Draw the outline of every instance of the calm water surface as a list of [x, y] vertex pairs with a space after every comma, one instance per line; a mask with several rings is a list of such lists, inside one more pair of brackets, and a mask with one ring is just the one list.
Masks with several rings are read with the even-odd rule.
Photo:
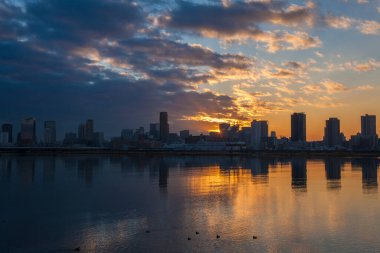
[[262, 159], [243, 157], [132, 157], [86, 156], [43, 157], [21, 156], [0, 156], [0, 252], [30, 252], [34, 253], [55, 252], [71, 252], [76, 247], [80, 247], [82, 252], [279, 252], [380, 252], [380, 204], [378, 192], [378, 159], [346, 159], [336, 158], [309, 160], [303, 158], [283, 159]]

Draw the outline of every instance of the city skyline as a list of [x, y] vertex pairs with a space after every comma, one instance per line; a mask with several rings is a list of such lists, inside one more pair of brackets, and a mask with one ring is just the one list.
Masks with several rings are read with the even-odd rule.
[[[366, 114], [360, 116], [361, 128], [353, 135], [346, 135], [340, 129], [340, 119], [335, 117], [331, 117], [326, 120], [322, 138], [317, 140], [311, 140], [307, 138], [307, 115], [303, 112], [295, 112], [290, 115], [290, 125], [291, 131], [288, 136], [277, 135], [276, 129], [269, 129], [270, 121], [252, 119], [250, 126], [241, 126], [236, 123], [220, 123], [217, 130], [213, 130], [206, 133], [200, 133], [200, 135], [208, 135], [212, 136], [216, 133], [223, 138], [231, 138], [230, 131], [241, 134], [240, 139], [244, 140], [246, 144], [257, 149], [262, 148], [262, 141], [264, 138], [266, 143], [269, 137], [279, 138], [286, 138], [293, 142], [311, 142], [318, 141], [323, 142], [328, 147], [333, 147], [340, 146], [344, 140], [354, 140], [355, 137], [362, 138], [369, 138], [372, 146], [377, 148], [378, 138], [377, 132], [376, 115], [370, 115]], [[77, 126], [77, 131], [61, 130], [62, 136], [57, 136], [57, 122], [54, 120], [47, 120], [43, 121], [43, 127], [39, 130], [42, 136], [38, 136], [37, 120], [33, 117], [25, 117], [21, 122], [19, 131], [15, 131], [14, 125], [9, 122], [0, 122], [1, 127], [1, 138], [0, 143], [7, 144], [7, 143], [36, 144], [40, 141], [46, 144], [54, 144], [59, 142], [58, 138], [64, 140], [68, 136], [79, 139], [88, 144], [92, 143], [96, 134], [103, 141], [107, 133], [101, 132], [95, 132], [95, 123], [94, 119], [87, 119], [85, 123], [80, 123]], [[116, 137], [129, 138], [138, 133], [149, 136], [164, 143], [168, 142], [171, 134], [175, 134], [184, 140], [191, 135], [199, 135], [187, 129], [183, 129], [178, 131], [169, 131], [174, 126], [170, 124], [168, 112], [159, 112], [157, 123], [153, 120], [148, 127], [144, 126], [136, 126], [133, 128], [123, 128], [119, 130], [119, 134], [108, 137], [111, 139]], [[244, 136], [247, 129], [250, 139], [246, 141]], [[16, 143], [11, 141], [16, 139]]]
[[147, 126], [158, 111], [168, 111], [175, 132], [187, 128], [195, 133], [206, 132], [217, 129], [219, 123], [229, 121], [248, 126], [253, 119], [270, 121], [270, 131], [275, 129], [279, 136], [288, 136], [290, 132], [289, 113], [300, 110], [312, 116], [307, 122], [307, 140], [317, 140], [323, 137], [324, 121], [330, 117], [338, 117], [341, 121], [341, 131], [348, 135], [355, 134], [361, 126], [354, 115], [380, 115], [379, 96], [380, 55], [378, 50], [380, 29], [379, 1], [248, 1], [239, 0], [221, 1], [121, 1], [84, 0], [70, 1], [46, 1], [0, 0], [0, 61], [3, 67], [0, 73], [0, 122], [17, 122], [29, 114], [39, 119], [56, 119], [63, 129], [73, 129], [81, 119], [94, 118], [105, 132], [115, 135], [122, 127], [131, 128], [140, 125]]

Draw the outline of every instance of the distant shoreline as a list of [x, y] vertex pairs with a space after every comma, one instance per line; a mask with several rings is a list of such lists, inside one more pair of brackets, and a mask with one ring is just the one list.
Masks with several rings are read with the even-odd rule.
[[318, 151], [296, 150], [280, 150], [271, 151], [267, 150], [263, 151], [252, 151], [248, 150], [244, 151], [195, 151], [153, 150], [146, 149], [132, 150], [119, 150], [104, 148], [72, 148], [50, 147], [0, 147], [0, 156], [5, 154], [28, 155], [84, 155], [151, 155], [170, 156], [174, 155], [181, 156], [249, 156], [272, 157], [274, 156], [279, 157], [290, 157], [294, 156], [309, 157], [380, 157], [380, 151]]

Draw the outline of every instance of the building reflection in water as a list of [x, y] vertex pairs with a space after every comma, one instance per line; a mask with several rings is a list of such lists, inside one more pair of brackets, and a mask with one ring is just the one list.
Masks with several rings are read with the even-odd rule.
[[378, 160], [374, 159], [360, 159], [360, 163], [362, 167], [362, 183], [363, 191], [366, 193], [376, 193], [378, 188], [377, 170], [378, 166]]
[[245, 166], [251, 170], [252, 178], [252, 182], [256, 184], [268, 184], [269, 165], [269, 161], [267, 159], [261, 158], [262, 159], [257, 158], [253, 158], [251, 159], [247, 159], [246, 163], [243, 165]]
[[159, 162], [159, 187], [161, 192], [166, 193], [167, 191], [168, 184], [169, 170], [169, 166], [167, 162], [166, 162], [164, 158], [161, 158]]
[[12, 160], [9, 158], [1, 158], [1, 181], [3, 181], [10, 182], [12, 174]]
[[326, 159], [325, 160], [325, 168], [327, 184], [327, 188], [330, 189], [340, 189], [341, 187], [341, 174], [342, 160], [337, 158], [328, 158]]
[[17, 160], [18, 176], [20, 180], [23, 185], [28, 185], [33, 184], [35, 175], [35, 158], [33, 157], [18, 157]]
[[98, 168], [100, 163], [99, 160], [99, 158], [91, 157], [87, 157], [89, 158], [82, 159], [78, 161], [78, 178], [80, 179], [84, 179], [87, 186], [91, 186], [92, 185], [94, 170]]
[[292, 180], [292, 189], [294, 189], [298, 191], [306, 191], [307, 187], [307, 172], [306, 165], [307, 163], [306, 158], [295, 158], [291, 160]]
[[43, 160], [43, 181], [46, 183], [53, 182], [55, 177], [56, 163], [56, 158], [54, 157], [45, 157]]

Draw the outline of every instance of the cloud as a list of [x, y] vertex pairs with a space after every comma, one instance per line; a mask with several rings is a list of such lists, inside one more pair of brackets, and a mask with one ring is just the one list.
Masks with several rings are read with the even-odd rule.
[[379, 33], [380, 27], [380, 23], [376, 22], [378, 21], [367, 20], [365, 21], [363, 21], [358, 24], [358, 28], [361, 32], [361, 33], [369, 35], [378, 35]]
[[228, 4], [227, 6], [219, 4], [208, 5], [206, 4], [197, 4], [183, 1], [178, 3], [178, 7], [161, 18], [161, 26], [190, 31], [205, 37], [222, 39], [228, 41], [238, 41], [250, 39], [264, 44], [264, 47], [270, 52], [275, 52], [281, 50], [302, 50], [315, 47], [319, 47], [322, 44], [318, 37], [312, 37], [305, 32], [299, 31], [292, 32], [279, 30], [271, 31], [263, 31], [260, 27], [261, 24], [270, 24], [288, 27], [312, 26], [314, 22], [314, 6], [308, 3], [304, 6], [292, 5], [288, 5], [283, 2], [237, 2]]
[[363, 20], [342, 16], [337, 16], [329, 15], [325, 17], [324, 21], [327, 26], [337, 29], [342, 29], [347, 30], [354, 27], [363, 34], [370, 35], [379, 35], [380, 25], [377, 21], [371, 20]]

